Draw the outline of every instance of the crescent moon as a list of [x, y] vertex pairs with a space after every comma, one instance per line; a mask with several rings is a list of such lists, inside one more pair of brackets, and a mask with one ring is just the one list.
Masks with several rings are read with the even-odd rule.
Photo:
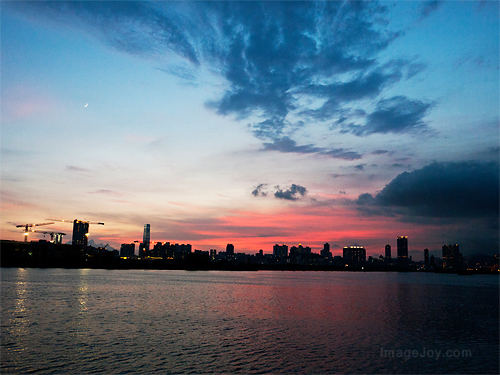
[[88, 105], [88, 103], [85, 103], [87, 104], [83, 107], [87, 107]]

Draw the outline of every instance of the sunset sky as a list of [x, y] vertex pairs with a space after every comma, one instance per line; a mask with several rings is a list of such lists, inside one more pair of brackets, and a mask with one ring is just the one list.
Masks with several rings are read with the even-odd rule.
[[[369, 255], [381, 255], [387, 242], [396, 254], [396, 236], [408, 235], [410, 255], [422, 260], [424, 247], [439, 256], [443, 244], [458, 243], [463, 254], [499, 252], [499, 1], [310, 2], [1, 2], [1, 239], [23, 240], [23, 232], [14, 225], [45, 222], [47, 218], [101, 221], [105, 226], [91, 225], [90, 240], [115, 247], [141, 239], [144, 223], [151, 224], [151, 241], [191, 243], [194, 249], [225, 251], [226, 243], [234, 243], [236, 252], [272, 252], [273, 243], [304, 244], [318, 252], [327, 241], [334, 255], [341, 255], [343, 246], [362, 245]], [[39, 228], [66, 232], [64, 243], [71, 240], [71, 224], [59, 223]], [[44, 238], [42, 234], [32, 233], [30, 239]]]

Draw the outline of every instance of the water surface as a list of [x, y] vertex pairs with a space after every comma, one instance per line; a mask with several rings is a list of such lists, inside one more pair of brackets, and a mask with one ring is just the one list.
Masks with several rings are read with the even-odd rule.
[[460, 276], [451, 274], [411, 273], [290, 272], [269, 271], [249, 272], [200, 271], [28, 269], [1, 268], [1, 373], [88, 373], [93, 372], [126, 373], [389, 373], [499, 373], [499, 298], [498, 277], [487, 275]]

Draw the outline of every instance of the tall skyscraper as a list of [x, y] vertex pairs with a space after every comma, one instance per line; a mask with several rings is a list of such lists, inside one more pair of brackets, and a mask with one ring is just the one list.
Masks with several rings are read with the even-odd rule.
[[86, 249], [88, 241], [89, 226], [89, 222], [86, 222], [78, 220], [74, 220], [73, 223], [73, 227], [72, 244]]
[[426, 247], [424, 250], [424, 262], [425, 266], [429, 266], [429, 251]]
[[150, 224], [146, 224], [144, 225], [143, 242], [143, 248], [145, 251], [147, 255], [149, 255], [150, 245]]
[[391, 259], [391, 246], [390, 244], [386, 244], [385, 247], [385, 259], [386, 261], [390, 261]]
[[397, 250], [398, 262], [400, 265], [404, 265], [408, 264], [408, 240], [407, 236], [398, 236], [397, 239]]
[[234, 245], [232, 244], [227, 244], [226, 249], [226, 256], [234, 256]]

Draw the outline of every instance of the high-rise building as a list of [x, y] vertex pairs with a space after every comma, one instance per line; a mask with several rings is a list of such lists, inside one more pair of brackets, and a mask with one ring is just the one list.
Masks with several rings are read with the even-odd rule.
[[457, 244], [453, 245], [443, 245], [442, 249], [443, 267], [447, 269], [458, 269], [459, 263], [460, 254], [459, 251], [459, 246], [460, 245]]
[[234, 256], [234, 245], [232, 244], [227, 244], [226, 249], [226, 256]]
[[72, 244], [86, 249], [88, 241], [89, 226], [89, 222], [86, 222], [78, 220], [74, 220], [73, 223], [73, 227]]
[[279, 244], [275, 244], [273, 247], [273, 255], [278, 259], [283, 259], [288, 257], [288, 246], [284, 244], [280, 245]]
[[391, 246], [390, 244], [386, 244], [385, 247], [385, 259], [386, 261], [390, 261], [391, 259]]
[[400, 265], [404, 265], [408, 264], [408, 240], [407, 236], [398, 236], [397, 239], [397, 252], [398, 262]]
[[331, 258], [332, 255], [330, 251], [330, 247], [329, 243], [325, 243], [324, 246], [323, 250], [321, 250], [320, 254], [322, 258]]
[[144, 226], [143, 239], [143, 243], [142, 241], [143, 247], [147, 255], [149, 255], [150, 245], [150, 224], [145, 224]]
[[344, 247], [343, 250], [343, 259], [345, 264], [349, 265], [353, 265], [363, 263], [366, 261], [366, 251], [364, 247], [358, 246], [352, 246], [348, 247]]
[[429, 251], [426, 247], [424, 250], [424, 262], [425, 266], [429, 266]]

